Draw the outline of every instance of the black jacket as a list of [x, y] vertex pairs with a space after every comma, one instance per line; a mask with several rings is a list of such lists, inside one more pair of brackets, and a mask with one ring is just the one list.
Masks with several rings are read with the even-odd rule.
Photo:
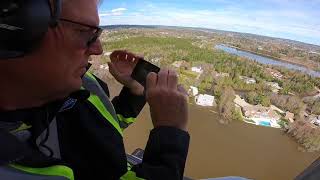
[[[60, 164], [64, 164], [73, 169], [76, 180], [99, 178], [100, 179], [118, 179], [127, 172], [127, 164], [125, 151], [122, 137], [117, 131], [98, 111], [88, 100], [89, 92], [85, 90], [81, 90], [69, 96], [78, 101], [74, 105], [65, 107], [61, 111], [61, 107], [65, 105], [66, 99], [50, 103], [42, 107], [29, 109], [6, 112], [0, 112], [0, 129], [5, 130], [10, 130], [14, 124], [23, 122], [28, 125], [32, 125], [31, 132], [31, 136], [27, 141], [27, 145], [35, 151], [40, 153], [39, 148], [35, 141], [38, 136], [44, 131], [52, 119], [56, 117], [61, 158], [52, 158], [45, 157], [46, 160], [38, 160], [38, 158], [27, 158], [17, 161], [18, 163], [36, 167], [46, 166]], [[151, 131], [144, 155], [143, 162], [133, 167], [132, 169], [138, 177], [146, 179], [182, 179], [189, 145], [189, 135], [184, 131], [170, 127], [158, 127]], [[112, 102], [117, 113], [127, 117], [135, 117], [139, 114], [145, 103], [144, 97], [133, 96], [127, 88], [123, 88], [119, 96], [115, 97]], [[5, 165], [10, 162], [15, 158], [15, 154], [24, 153], [17, 150], [13, 151], [0, 149], [0, 165]], [[100, 80], [98, 80], [105, 92], [109, 95], [108, 86]], [[0, 146], [5, 147], [11, 140], [0, 139]]]

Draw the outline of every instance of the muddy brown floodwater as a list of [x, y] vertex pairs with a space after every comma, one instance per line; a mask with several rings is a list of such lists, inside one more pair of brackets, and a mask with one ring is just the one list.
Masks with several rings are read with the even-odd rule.
[[[277, 129], [252, 125], [241, 122], [233, 122], [228, 125], [222, 125], [218, 123], [219, 115], [206, 108], [202, 108], [194, 105], [190, 105], [189, 115], [190, 117], [189, 128], [189, 132], [191, 136], [191, 142], [185, 171], [185, 175], [196, 179], [226, 176], [240, 176], [260, 180], [291, 180], [302, 171], [318, 157], [320, 153], [311, 153], [298, 151], [298, 144], [288, 136]], [[148, 138], [149, 133], [152, 127], [148, 106], [146, 107], [139, 116], [137, 122], [130, 126], [125, 132], [124, 140], [127, 153], [131, 153], [137, 148], [144, 148]], [[120, 87], [109, 82], [110, 89], [112, 95], [118, 94]]]

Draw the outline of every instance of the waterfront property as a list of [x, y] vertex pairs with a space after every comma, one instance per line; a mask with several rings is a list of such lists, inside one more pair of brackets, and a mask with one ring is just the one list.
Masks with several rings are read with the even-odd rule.
[[216, 105], [215, 101], [215, 97], [207, 94], [200, 94], [195, 97], [195, 101], [197, 105], [211, 107]]
[[270, 108], [261, 106], [262, 105], [258, 105], [256, 106], [248, 106], [242, 107], [243, 115], [244, 113], [245, 118], [255, 122], [256, 125], [266, 126], [276, 128], [280, 128], [280, 126], [278, 123], [279, 119], [280, 121], [281, 116], [276, 113], [275, 111]]
[[195, 96], [199, 94], [199, 91], [197, 87], [191, 86], [190, 87], [190, 88], [188, 92], [189, 95], [191, 96]]

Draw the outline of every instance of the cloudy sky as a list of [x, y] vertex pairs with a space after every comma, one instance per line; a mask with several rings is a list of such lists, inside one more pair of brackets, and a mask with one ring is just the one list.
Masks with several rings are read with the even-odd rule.
[[290, 39], [320, 45], [320, 0], [105, 0], [100, 7], [100, 11], [101, 25], [135, 24], [136, 25], [165, 25], [176, 26], [199, 27], [250, 33]]

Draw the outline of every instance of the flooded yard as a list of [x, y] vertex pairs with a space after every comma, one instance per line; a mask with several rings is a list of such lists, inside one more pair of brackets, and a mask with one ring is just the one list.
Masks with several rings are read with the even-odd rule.
[[[258, 180], [291, 180], [301, 172], [318, 157], [320, 153], [311, 153], [298, 151], [298, 144], [291, 138], [278, 129], [253, 125], [242, 122], [233, 122], [228, 125], [221, 125], [218, 121], [220, 117], [214, 109], [203, 108], [195, 105], [190, 105], [189, 116], [190, 116], [189, 131], [191, 135], [191, 140], [188, 159], [185, 171], [185, 175], [196, 179], [226, 176], [239, 176], [246, 177]], [[125, 130], [124, 140], [127, 153], [131, 153], [137, 148], [144, 148], [148, 138], [152, 126], [148, 106], [142, 112], [135, 123]], [[112, 96], [118, 94], [121, 87], [111, 81], [108, 81]]]
[[[239, 176], [251, 178], [259, 180], [288, 180], [292, 179], [302, 171], [319, 156], [319, 153], [307, 153], [298, 151], [298, 145], [289, 137], [278, 129], [252, 125], [241, 122], [234, 122], [228, 125], [222, 125], [218, 123], [217, 118], [221, 118], [213, 111], [192, 105], [190, 105], [190, 121], [189, 128], [191, 136], [191, 141], [185, 174], [190, 177], [197, 179], [226, 176]], [[125, 135], [125, 143], [127, 151], [131, 153], [136, 148], [144, 148], [150, 131], [152, 127], [151, 121], [149, 116], [148, 107], [142, 113], [137, 122], [126, 130]]]

